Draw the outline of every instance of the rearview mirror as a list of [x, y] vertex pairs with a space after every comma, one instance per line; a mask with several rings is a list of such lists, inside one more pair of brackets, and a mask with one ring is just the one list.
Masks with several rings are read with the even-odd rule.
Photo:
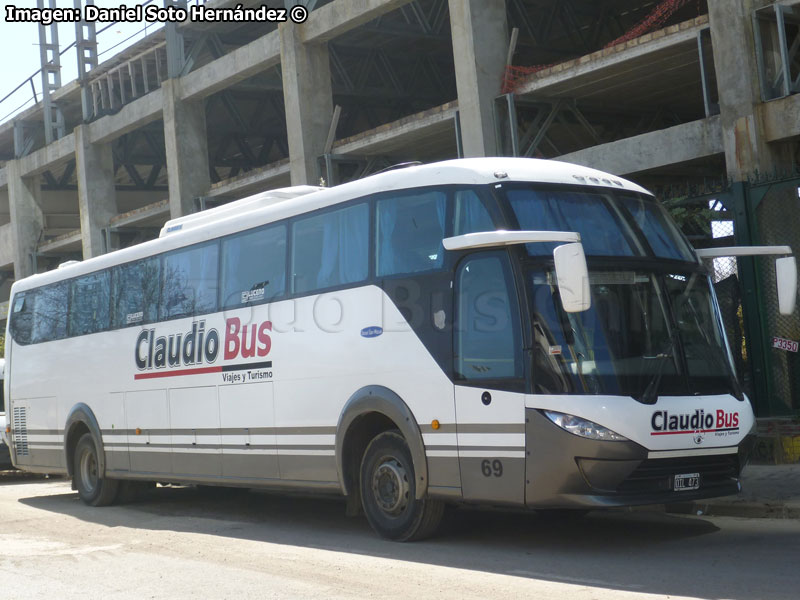
[[581, 243], [570, 243], [556, 247], [554, 253], [555, 271], [561, 299], [564, 310], [569, 313], [587, 311], [591, 306], [591, 301], [588, 270], [583, 247]]
[[795, 256], [776, 259], [776, 274], [779, 308], [780, 314], [786, 315], [793, 314], [795, 309], [797, 290], [797, 268]]

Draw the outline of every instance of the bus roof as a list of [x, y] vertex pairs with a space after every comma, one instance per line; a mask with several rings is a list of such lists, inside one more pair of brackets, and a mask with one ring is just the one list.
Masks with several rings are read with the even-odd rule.
[[163, 252], [294, 216], [371, 194], [436, 185], [485, 185], [512, 181], [610, 188], [651, 195], [648, 191], [633, 182], [593, 169], [564, 162], [538, 159], [496, 157], [486, 158], [458, 159], [388, 171], [330, 188], [317, 188], [310, 186], [299, 186], [261, 193], [200, 214], [188, 215], [168, 222], [159, 238], [47, 272], [34, 275], [13, 283], [15, 292], [70, 278], [115, 265], [140, 259]]

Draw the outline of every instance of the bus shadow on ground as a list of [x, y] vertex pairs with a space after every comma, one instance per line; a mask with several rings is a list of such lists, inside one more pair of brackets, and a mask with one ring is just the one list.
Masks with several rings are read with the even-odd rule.
[[[160, 486], [131, 503], [103, 508], [86, 507], [74, 492], [25, 498], [19, 502], [38, 509], [59, 513], [104, 526], [205, 534], [358, 554], [614, 590], [666, 595], [751, 600], [765, 597], [765, 591], [751, 580], [759, 568], [745, 552], [731, 550], [731, 545], [753, 544], [752, 534], [738, 533], [726, 535], [711, 520], [643, 511], [597, 511], [583, 518], [564, 518], [546, 513], [483, 511], [462, 508], [449, 510], [438, 536], [425, 542], [402, 544], [382, 540], [374, 534], [364, 518], [345, 518], [343, 499], [231, 489]], [[759, 542], [768, 547], [787, 547], [795, 542], [787, 530], [785, 538], [768, 537]], [[710, 564], [726, 561], [725, 577], [712, 577]], [[768, 593], [771, 598], [794, 598], [792, 589]]]

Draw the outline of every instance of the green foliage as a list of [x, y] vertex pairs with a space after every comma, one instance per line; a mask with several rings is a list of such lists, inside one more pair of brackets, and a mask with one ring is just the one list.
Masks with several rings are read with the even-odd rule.
[[710, 222], [716, 220], [723, 220], [719, 212], [712, 210], [708, 208], [707, 202], [700, 204], [689, 201], [684, 197], [670, 198], [661, 202], [682, 231], [688, 236], [696, 236], [711, 237], [711, 229]]
[[0, 358], [4, 357], [5, 353], [4, 348], [5, 339], [4, 337], [4, 333], [0, 332]]

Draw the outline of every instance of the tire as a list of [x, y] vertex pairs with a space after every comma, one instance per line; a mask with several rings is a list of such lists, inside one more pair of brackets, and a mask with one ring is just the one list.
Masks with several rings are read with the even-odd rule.
[[99, 469], [98, 451], [91, 433], [86, 433], [81, 437], [76, 446], [73, 461], [73, 481], [81, 500], [88, 505], [95, 506], [104, 506], [112, 504], [116, 500], [119, 490], [119, 481], [102, 478]]
[[436, 500], [415, 498], [416, 480], [411, 454], [405, 438], [396, 429], [377, 435], [367, 446], [361, 464], [359, 485], [363, 509], [369, 523], [380, 536], [394, 541], [411, 541], [420, 540], [433, 535], [441, 522], [445, 503]]

